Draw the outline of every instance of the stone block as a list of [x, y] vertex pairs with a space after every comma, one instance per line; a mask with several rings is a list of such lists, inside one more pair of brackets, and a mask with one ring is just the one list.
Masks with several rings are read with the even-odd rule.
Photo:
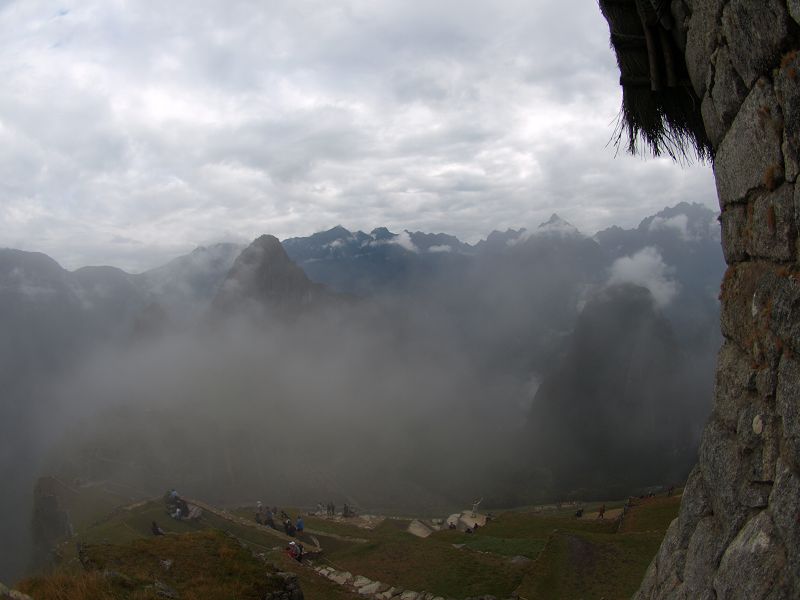
[[760, 0], [756, 2], [749, 0], [731, 0], [725, 9], [722, 18], [723, 30], [731, 50], [731, 61], [745, 83], [749, 88], [760, 77], [766, 74], [779, 63], [781, 48], [789, 32], [789, 22], [784, 0]]
[[755, 373], [752, 367], [750, 357], [735, 344], [726, 339], [719, 352], [714, 393], [714, 413], [716, 418], [730, 428], [735, 427], [738, 422], [741, 409], [752, 401], [754, 394], [754, 386], [753, 382]]
[[761, 352], [757, 345], [758, 339], [758, 330], [757, 325], [761, 315], [762, 308], [753, 302], [755, 292], [761, 279], [764, 275], [762, 264], [748, 261], [736, 264], [728, 268], [722, 283], [721, 294], [721, 327], [723, 335], [732, 340], [747, 353], [754, 367], [764, 358], [760, 356]]
[[788, 0], [788, 8], [790, 16], [800, 25], [800, 0]]
[[775, 477], [775, 466], [779, 456], [781, 440], [781, 432], [780, 421], [774, 409], [774, 403], [769, 400], [760, 399], [744, 406], [740, 412], [737, 427], [737, 435], [742, 465], [741, 473], [743, 477], [740, 496], [742, 504], [753, 508], [766, 506], [772, 483]]
[[796, 358], [784, 355], [780, 363], [778, 375], [778, 382], [776, 394], [776, 405], [778, 413], [782, 419], [783, 437], [785, 448], [783, 455], [787, 462], [787, 466], [795, 470], [800, 469], [800, 363]]
[[676, 518], [671, 524], [660, 547], [658, 552], [649, 566], [642, 583], [639, 592], [635, 595], [634, 600], [640, 600], [665, 597], [681, 597], [677, 594], [681, 584], [681, 574], [685, 557], [685, 549], [680, 546], [678, 521]]
[[678, 526], [677, 533], [679, 545], [683, 547], [687, 546], [696, 526], [700, 520], [712, 514], [712, 509], [704, 481], [699, 466], [695, 466], [690, 474], [685, 486], [678, 519]]
[[748, 521], [727, 549], [722, 557], [714, 582], [716, 597], [720, 599], [738, 599], [759, 600], [788, 598], [788, 595], [781, 594], [779, 590], [788, 588], [786, 568], [786, 553], [768, 511], [763, 511]]
[[787, 181], [794, 181], [798, 174], [798, 153], [800, 149], [800, 52], [793, 51], [786, 54], [781, 60], [780, 68], [775, 75], [775, 93], [782, 110], [784, 121], [784, 141], [783, 148]]
[[722, 209], [729, 204], [743, 201], [750, 190], [767, 187], [770, 181], [779, 181], [783, 178], [782, 135], [783, 118], [772, 86], [761, 79], [747, 97], [728, 132], [719, 147], [716, 158], [714, 171]]
[[798, 155], [798, 149], [797, 145], [789, 143], [785, 132], [784, 133], [784, 140], [782, 146], [782, 150], [784, 157], [785, 180], [789, 182], [795, 183], [800, 172], [800, 155]]
[[771, 263], [751, 263], [749, 271], [754, 275], [750, 308], [752, 318], [748, 339], [752, 347], [752, 355], [759, 368], [767, 367], [776, 368], [787, 344], [790, 346], [799, 342], [794, 337], [800, 330], [800, 323], [796, 322], [800, 300], [800, 287], [786, 267], [780, 268]]
[[710, 96], [706, 94], [701, 103], [701, 114], [706, 132], [710, 141], [715, 148], [719, 146], [724, 137], [727, 130], [718, 113], [715, 105]]
[[726, 262], [729, 264], [746, 260], [749, 233], [747, 212], [745, 204], [730, 204], [725, 206], [720, 216], [722, 249]]
[[0, 584], [0, 600], [33, 600], [31, 597], [18, 591], [10, 589], [1, 583]]
[[378, 581], [375, 581], [363, 586], [358, 588], [358, 594], [365, 596], [370, 596], [375, 595], [387, 590], [389, 586]]
[[755, 379], [756, 390], [759, 397], [762, 398], [774, 398], [777, 381], [777, 374], [774, 368], [767, 367], [762, 367], [756, 372]]
[[704, 518], [698, 523], [688, 544], [686, 559], [686, 565], [683, 575], [684, 581], [683, 592], [685, 598], [713, 598], [712, 580], [725, 548], [720, 526], [716, 517], [710, 516]]
[[735, 70], [731, 61], [730, 52], [727, 45], [723, 45], [716, 51], [713, 85], [710, 91], [710, 96], [725, 130], [730, 127], [748, 93], [747, 88], [739, 75]]
[[[795, 223], [800, 225], [800, 186], [796, 185], [795, 186], [794, 201]], [[798, 247], [797, 249], [799, 259], [800, 257], [800, 243], [798, 243]]]
[[780, 460], [777, 466], [777, 477], [770, 498], [770, 512], [779, 534], [783, 541], [789, 563], [789, 571], [794, 574], [796, 586], [799, 582], [800, 576], [800, 521], [797, 517], [800, 513], [800, 477]]
[[328, 576], [331, 580], [340, 585], [344, 585], [351, 582], [353, 579], [353, 575], [348, 572], [333, 572]]
[[709, 491], [709, 497], [714, 514], [725, 515], [727, 520], [722, 524], [728, 528], [723, 535], [735, 533], [746, 516], [747, 511], [740, 501], [740, 487], [745, 478], [742, 473], [742, 462], [736, 433], [712, 417], [704, 431], [699, 453], [699, 463], [703, 478]]
[[783, 272], [779, 270], [769, 277], [769, 281], [764, 283], [764, 287], [770, 285], [769, 328], [774, 334], [780, 338], [782, 344], [789, 347], [794, 354], [800, 354], [800, 280], [797, 275], [788, 271]]
[[707, 91], [707, 82], [711, 68], [710, 59], [716, 49], [720, 32], [719, 22], [723, 4], [722, 0], [712, 0], [693, 4], [687, 33], [685, 58], [691, 82], [699, 98], [703, 98]]
[[752, 209], [749, 214], [749, 228], [750, 234], [747, 240], [747, 252], [751, 257], [764, 258], [779, 261], [789, 261], [794, 260], [796, 252], [796, 233], [794, 195], [794, 184], [785, 184], [776, 190], [757, 195], [752, 202]]

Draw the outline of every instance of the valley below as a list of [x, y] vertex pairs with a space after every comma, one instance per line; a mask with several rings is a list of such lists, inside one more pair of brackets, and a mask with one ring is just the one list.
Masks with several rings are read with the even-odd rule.
[[[321, 499], [389, 518], [361, 535], [352, 522], [307, 516], [324, 557], [296, 573], [309, 598], [353, 597], [361, 586], [333, 584], [321, 567], [360, 576], [369, 582], [441, 598], [518, 598], [616, 597], [639, 581], [678, 506], [674, 497], [634, 504], [631, 515], [659, 514], [659, 522], [640, 531], [614, 513], [629, 499], [682, 484], [695, 461], [700, 432], [709, 410], [715, 357], [720, 341], [718, 287], [723, 268], [715, 214], [699, 205], [680, 204], [643, 220], [636, 229], [611, 228], [588, 237], [555, 215], [537, 229], [494, 232], [473, 246], [445, 234], [334, 229], [284, 241], [265, 234], [246, 246], [223, 244], [202, 248], [144, 273], [130, 274], [113, 267], [87, 267], [69, 272], [45, 254], [0, 249], [0, 348], [3, 390], [0, 429], [9, 451], [0, 460], [7, 491], [0, 500], [0, 534], [8, 542], [0, 554], [0, 581], [17, 582], [32, 574], [52, 572], [43, 579], [24, 579], [23, 589], [45, 599], [48, 576], [71, 581], [76, 541], [87, 548], [106, 543], [149, 556], [152, 544], [172, 544], [147, 537], [152, 519], [175, 536], [172, 553], [202, 551], [219, 557], [245, 544], [263, 557], [242, 554], [242, 569], [261, 572], [284, 555], [282, 546], [251, 524], [233, 523], [223, 512], [259, 498], [303, 515]], [[136, 558], [126, 579], [110, 581], [103, 573], [114, 565], [97, 567], [91, 581], [116, 598], [144, 598], [159, 592]], [[209, 508], [199, 523], [165, 522], [157, 497], [172, 486]], [[443, 530], [433, 521], [462, 510], [476, 497], [498, 517], [473, 534]], [[199, 590], [177, 580], [168, 583], [180, 597], [229, 597], [231, 587]], [[43, 519], [33, 497], [55, 496], [63, 506]], [[609, 519], [575, 519], [578, 505], [592, 512], [606, 503]], [[406, 531], [413, 520], [433, 532], [423, 540]], [[267, 597], [260, 576], [242, 597]], [[40, 490], [43, 481], [61, 481], [59, 494]], [[565, 508], [532, 509], [558, 502]]]

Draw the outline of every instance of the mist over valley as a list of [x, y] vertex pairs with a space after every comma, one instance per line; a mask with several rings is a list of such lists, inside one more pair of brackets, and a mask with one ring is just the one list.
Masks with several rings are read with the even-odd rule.
[[[693, 463], [700, 431], [710, 406], [713, 365], [719, 343], [717, 290], [723, 269], [715, 214], [700, 205], [681, 204], [646, 219], [635, 229], [611, 228], [589, 238], [555, 215], [537, 229], [494, 232], [474, 246], [444, 234], [346, 231], [343, 227], [281, 242], [266, 234], [248, 245], [223, 244], [200, 248], [163, 266], [133, 276], [114, 267], [85, 267], [70, 273], [44, 254], [0, 249], [0, 295], [2, 404], [3, 478], [9, 484], [0, 509], [0, 535], [30, 549], [31, 494], [37, 476], [48, 473], [76, 483], [113, 485], [122, 496], [149, 497], [169, 488], [225, 505], [262, 498], [270, 502], [303, 506], [330, 499], [387, 513], [443, 513], [478, 495], [494, 507], [520, 506], [560, 498], [592, 499], [680, 481]], [[28, 553], [2, 556], [5, 577], [27, 567]]]

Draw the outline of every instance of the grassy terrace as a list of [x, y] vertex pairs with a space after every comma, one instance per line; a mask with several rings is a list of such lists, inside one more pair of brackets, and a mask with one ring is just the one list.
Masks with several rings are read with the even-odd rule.
[[[63, 572], [49, 576], [33, 578], [23, 582], [20, 589], [39, 599], [53, 598], [76, 600], [147, 600], [161, 598], [165, 586], [187, 600], [260, 600], [266, 593], [281, 589], [281, 581], [267, 574], [264, 565], [234, 539], [218, 531], [208, 530], [132, 541], [126, 544], [94, 544], [86, 546], [85, 561], [93, 567], [88, 573]], [[100, 576], [103, 571], [114, 572], [112, 576]], [[171, 561], [168, 567], [161, 561]]]
[[[628, 512], [623, 522], [573, 518], [572, 511], [535, 512], [524, 510], [504, 512], [474, 535], [445, 529], [422, 540], [405, 532], [409, 520], [387, 519], [373, 529], [360, 528], [346, 522], [304, 516], [306, 527], [316, 531], [324, 552], [311, 560], [392, 585], [453, 598], [490, 594], [506, 599], [515, 591], [523, 600], [616, 599], [629, 598], [636, 589], [671, 520], [677, 515], [680, 497], [643, 499]], [[348, 600], [359, 596], [317, 575], [312, 569], [293, 563], [282, 551], [284, 541], [258, 526], [247, 526], [207, 512], [195, 523], [178, 522], [166, 516], [162, 501], [148, 501], [130, 509], [118, 509], [78, 531], [78, 537], [99, 567], [124, 573], [139, 595], [127, 595], [120, 583], [84, 572], [77, 560], [74, 540], [63, 545], [63, 565], [51, 576], [26, 581], [23, 586], [39, 600], [70, 598], [124, 599], [148, 598], [157, 575], [184, 598], [249, 598], [258, 591], [267, 569], [252, 554], [261, 554], [281, 568], [297, 573], [308, 600]], [[188, 556], [204, 575], [177, 567], [166, 582], [154, 559], [173, 559]], [[154, 520], [171, 535], [154, 539], [149, 528]], [[236, 589], [227, 574], [239, 570], [244, 587]], [[245, 545], [234, 544], [237, 554], [226, 548], [234, 537]], [[245, 508], [236, 513], [250, 519], [253, 512]], [[60, 586], [71, 591], [66, 595], [53, 591]], [[81, 585], [92, 589], [82, 596]], [[211, 590], [218, 581], [220, 595]], [[299, 511], [286, 509], [291, 516]]]

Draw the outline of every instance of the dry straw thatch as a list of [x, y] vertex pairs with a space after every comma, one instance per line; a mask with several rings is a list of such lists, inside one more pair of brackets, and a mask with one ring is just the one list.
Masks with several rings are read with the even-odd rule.
[[706, 134], [701, 115], [700, 102], [690, 83], [684, 57], [672, 33], [673, 25], [668, 0], [599, 0], [600, 8], [610, 27], [612, 47], [615, 51], [621, 75], [620, 82], [623, 89], [623, 102], [614, 142], [619, 146], [627, 136], [627, 150], [633, 154], [640, 153], [643, 147], [648, 148], [656, 156], [666, 154], [676, 160], [685, 160], [694, 155], [701, 160], [713, 160], [713, 148]]

